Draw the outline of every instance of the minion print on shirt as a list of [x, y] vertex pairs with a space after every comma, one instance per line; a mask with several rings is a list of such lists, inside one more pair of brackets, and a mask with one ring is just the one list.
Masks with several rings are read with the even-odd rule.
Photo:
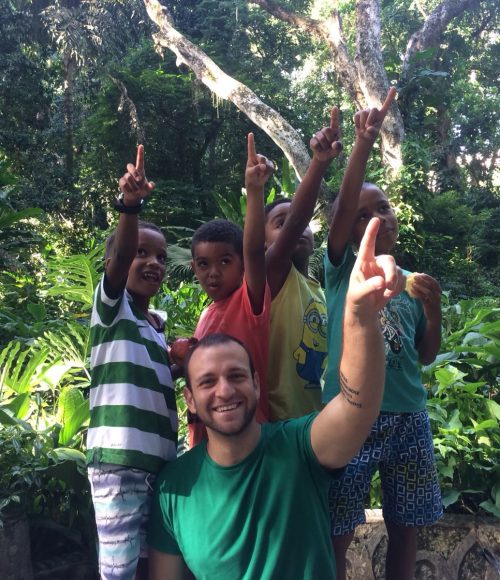
[[297, 362], [296, 364], [297, 374], [308, 383], [303, 388], [312, 389], [321, 389], [321, 379], [326, 365], [327, 347], [327, 320], [326, 305], [319, 301], [311, 300], [306, 309], [304, 315], [304, 322], [301, 341], [298, 347], [294, 352], [294, 358]]

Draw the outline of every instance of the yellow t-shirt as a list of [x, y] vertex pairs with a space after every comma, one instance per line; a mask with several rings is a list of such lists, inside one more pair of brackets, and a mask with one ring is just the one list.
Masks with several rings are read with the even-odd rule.
[[322, 408], [321, 399], [321, 390], [322, 378], [327, 362], [327, 314], [324, 294], [318, 282], [303, 275], [293, 265], [282, 288], [271, 304], [271, 320], [269, 345], [268, 386], [270, 421], [282, 420], [293, 417], [298, 417]]

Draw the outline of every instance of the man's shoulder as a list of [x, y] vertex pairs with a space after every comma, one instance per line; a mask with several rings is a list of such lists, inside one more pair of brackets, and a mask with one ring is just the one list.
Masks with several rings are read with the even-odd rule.
[[287, 439], [297, 433], [307, 433], [310, 429], [311, 425], [318, 413], [317, 410], [311, 413], [300, 417], [292, 418], [270, 423], [264, 423], [262, 426], [262, 437], [265, 442], [269, 442], [280, 438]]

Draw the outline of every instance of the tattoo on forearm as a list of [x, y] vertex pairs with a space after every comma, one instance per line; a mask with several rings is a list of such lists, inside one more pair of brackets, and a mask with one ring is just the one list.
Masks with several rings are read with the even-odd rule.
[[347, 402], [353, 406], [358, 408], [362, 408], [362, 404], [356, 400], [359, 396], [359, 391], [352, 388], [348, 385], [348, 381], [346, 376], [341, 372], [339, 372], [340, 383], [340, 387], [342, 394]]

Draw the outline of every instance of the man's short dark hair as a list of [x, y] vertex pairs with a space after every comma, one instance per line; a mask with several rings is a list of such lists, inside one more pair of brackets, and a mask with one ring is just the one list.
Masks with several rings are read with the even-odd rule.
[[222, 219], [216, 219], [203, 224], [194, 232], [191, 243], [191, 254], [194, 259], [195, 248], [198, 243], [203, 242], [219, 242], [231, 244], [234, 250], [240, 257], [243, 261], [243, 232], [240, 226], [228, 220]]
[[290, 203], [292, 202], [292, 198], [279, 197], [280, 198], [276, 198], [270, 203], [265, 206], [265, 212], [266, 220], [268, 215], [276, 206], [286, 203]]
[[[152, 230], [159, 233], [164, 236], [163, 232], [157, 225], [150, 222], [138, 220], [138, 230], [145, 229]], [[113, 245], [116, 235], [116, 230], [107, 238], [105, 248], [105, 260], [107, 260], [110, 256]]]
[[184, 370], [186, 385], [189, 390], [192, 390], [192, 384], [189, 375], [189, 364], [194, 352], [200, 348], [206, 348], [233, 343], [240, 345], [245, 351], [248, 357], [251, 376], [253, 377], [255, 373], [255, 367], [250, 353], [246, 346], [238, 339], [230, 335], [222, 333], [216, 333], [205, 336], [192, 347], [189, 350], [184, 363]]

